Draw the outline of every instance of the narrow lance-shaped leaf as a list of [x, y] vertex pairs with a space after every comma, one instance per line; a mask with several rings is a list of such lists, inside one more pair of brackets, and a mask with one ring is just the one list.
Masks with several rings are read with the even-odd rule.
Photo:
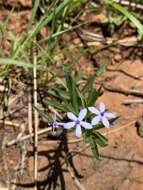
[[54, 88], [52, 88], [48, 90], [48, 94], [54, 96], [56, 98], [63, 100], [69, 100], [70, 99], [69, 94], [65, 91], [60, 89]]
[[78, 103], [78, 95], [76, 90], [76, 86], [74, 81], [72, 77], [69, 73], [66, 73], [66, 79], [68, 90], [70, 97], [71, 103], [73, 107], [74, 108], [76, 113], [77, 113], [79, 108]]
[[98, 97], [98, 92], [94, 89], [92, 89], [89, 93], [88, 97], [86, 103], [87, 101], [87, 106], [91, 106], [94, 105], [94, 104]]
[[99, 146], [103, 147], [108, 145], [108, 141], [107, 138], [106, 138], [101, 134], [99, 132], [95, 132], [94, 135], [94, 137], [96, 142]]
[[95, 74], [92, 76], [90, 78], [87, 82], [85, 86], [83, 87], [82, 92], [84, 94], [91, 91], [93, 88], [93, 86], [95, 79], [101, 75], [106, 71], [108, 64], [102, 64], [97, 70]]
[[85, 143], [86, 143], [90, 144], [91, 149], [97, 160], [98, 158], [99, 160], [99, 153], [98, 148], [94, 134], [92, 130], [89, 130], [85, 131], [84, 135]]
[[42, 101], [49, 106], [51, 106], [62, 111], [66, 112], [70, 111], [65, 107], [66, 106], [59, 103], [58, 102], [53, 100], [49, 100], [46, 98]]

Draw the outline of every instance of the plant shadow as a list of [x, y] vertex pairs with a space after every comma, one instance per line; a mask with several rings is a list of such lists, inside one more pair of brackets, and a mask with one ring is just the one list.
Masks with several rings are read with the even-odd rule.
[[[59, 143], [56, 149], [50, 149], [47, 147], [48, 150], [46, 151], [39, 151], [37, 155], [42, 156], [46, 158], [48, 163], [49, 164], [43, 167], [38, 170], [39, 176], [43, 171], [47, 176], [43, 179], [45, 180], [38, 180], [37, 183], [37, 189], [40, 190], [53, 190], [57, 188], [62, 190], [66, 190], [66, 187], [65, 174], [69, 172], [68, 171], [65, 166], [68, 165], [72, 168], [73, 172], [74, 175], [79, 179], [83, 177], [84, 176], [80, 175], [75, 166], [73, 160], [73, 158], [69, 150], [67, 139], [67, 136], [64, 130], [63, 130], [62, 134], [61, 134]], [[27, 189], [28, 188], [34, 187], [34, 183], [25, 183], [21, 184], [17, 184], [17, 186], [22, 187]], [[32, 157], [33, 155], [33, 151], [31, 155]]]

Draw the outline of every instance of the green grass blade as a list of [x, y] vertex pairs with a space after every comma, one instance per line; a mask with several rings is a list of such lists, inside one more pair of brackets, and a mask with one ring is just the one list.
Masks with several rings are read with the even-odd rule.
[[127, 9], [120, 5], [114, 2], [112, 1], [114, 0], [104, 0], [106, 3], [110, 5], [117, 10], [123, 14], [133, 23], [134, 23], [134, 24], [137, 28], [140, 34], [143, 35], [143, 26], [139, 20], [127, 10]]
[[32, 11], [32, 15], [30, 21], [28, 25], [28, 28], [31, 28], [32, 24], [32, 23], [34, 20], [39, 6], [40, 2], [40, 0], [35, 0], [34, 5]]
[[25, 62], [12, 59], [8, 58], [0, 58], [0, 65], [14, 65], [23, 67], [28, 68], [33, 68], [33, 67], [32, 63], [28, 62]]
[[[28, 44], [31, 42], [32, 42], [34, 36], [35, 36], [39, 33], [40, 29], [46, 25], [50, 22], [52, 21], [53, 17], [59, 15], [57, 16], [61, 15], [65, 7], [71, 4], [72, 3], [74, 5], [78, 3], [79, 3], [79, 1], [71, 0], [64, 0], [54, 11], [48, 12], [46, 13], [31, 31], [29, 31], [28, 36], [27, 34], [23, 40], [22, 38], [20, 45], [18, 45], [13, 55], [13, 58], [15, 58], [19, 55], [20, 49], [22, 49]], [[81, 1], [81, 3], [83, 2], [85, 1]]]

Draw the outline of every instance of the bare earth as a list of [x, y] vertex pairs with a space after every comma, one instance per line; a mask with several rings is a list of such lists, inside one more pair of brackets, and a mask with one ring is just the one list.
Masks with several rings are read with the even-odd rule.
[[[131, 103], [128, 105], [123, 104], [125, 101], [138, 99], [143, 100], [143, 95], [140, 97], [131, 95], [127, 95], [118, 92], [114, 92], [113, 88], [127, 90], [138, 90], [143, 93], [143, 61], [138, 57], [131, 59], [127, 56], [123, 56], [130, 51], [128, 49], [123, 52], [118, 49], [111, 48], [108, 52], [106, 49], [94, 56], [100, 65], [103, 63], [102, 58], [112, 60], [112, 64], [109, 65], [108, 69], [95, 83], [96, 86], [103, 85], [111, 88], [111, 92], [103, 88], [103, 92], [104, 92], [97, 102], [97, 106], [102, 100], [106, 104], [110, 111], [116, 112], [119, 117], [112, 125], [110, 129], [106, 130], [107, 129], [102, 130], [109, 140], [109, 144], [107, 147], [99, 149], [101, 155], [100, 160], [96, 160], [89, 148], [81, 141], [68, 144], [67, 141], [72, 141], [76, 140], [73, 134], [63, 135], [63, 140], [60, 144], [58, 141], [50, 141], [43, 137], [39, 138], [39, 143], [38, 150], [39, 154], [38, 167], [38, 184], [39, 190], [79, 190], [79, 185], [81, 190], [110, 190], [143, 190], [143, 149], [142, 151], [143, 140], [137, 132], [137, 128], [135, 127], [137, 120], [143, 116], [143, 103]], [[17, 175], [17, 167], [22, 163], [18, 163], [20, 159], [20, 152], [24, 147], [20, 146], [10, 147], [3, 151], [3, 157], [1, 157], [0, 170], [0, 189], [6, 190], [8, 186], [11, 186], [13, 190], [29, 190], [33, 189], [33, 157], [32, 146], [29, 144], [24, 144], [27, 148], [24, 160], [23, 172], [21, 176]], [[16, 123], [27, 123], [27, 108], [28, 100], [26, 87], [17, 84], [17, 90], [11, 95], [10, 99], [12, 103], [10, 109], [13, 110], [21, 109], [17, 114], [17, 112], [12, 115], [12, 121]], [[12, 31], [15, 30], [19, 35], [25, 28], [24, 24], [26, 23], [29, 18], [31, 13], [29, 9], [31, 5], [28, 0], [26, 5], [23, 1], [19, 1], [19, 6], [26, 6], [28, 9], [18, 13], [13, 13], [8, 30]], [[81, 69], [89, 76], [95, 71], [95, 66], [87, 56], [82, 56], [79, 61], [79, 65], [75, 66], [77, 71]], [[4, 131], [1, 123], [0, 137], [2, 138], [6, 134], [6, 143], [16, 137], [14, 126], [5, 125]], [[5, 51], [10, 49], [10, 44], [8, 43], [8, 39], [2, 39]], [[67, 160], [65, 156], [68, 151], [72, 153], [80, 152]], [[0, 14], [0, 19], [3, 20], [3, 15], [8, 14], [3, 8]], [[76, 38], [73, 41], [73, 46], [79, 43], [80, 39]], [[65, 42], [71, 39], [65, 37]], [[143, 124], [138, 127], [143, 128]], [[16, 129], [20, 130], [17, 125]], [[8, 1], [12, 3], [16, 1]]]

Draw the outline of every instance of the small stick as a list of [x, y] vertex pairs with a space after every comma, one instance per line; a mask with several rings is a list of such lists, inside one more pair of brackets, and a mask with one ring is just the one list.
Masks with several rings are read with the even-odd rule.
[[123, 103], [125, 105], [136, 104], [143, 103], [143, 99], [134, 99], [132, 100], [124, 100]]
[[[28, 124], [29, 134], [32, 136], [33, 127], [32, 129], [33, 126], [33, 122], [32, 113], [32, 101], [31, 92], [29, 88], [28, 93]], [[32, 138], [31, 141], [32, 143]]]
[[143, 80], [142, 77], [135, 76], [129, 73], [128, 73], [125, 71], [121, 69], [115, 69], [107, 68], [107, 71], [120, 72], [124, 74], [124, 75], [128, 75], [127, 76], [132, 78], [136, 80]]
[[[38, 164], [37, 166], [38, 158], [38, 132], [37, 134], [38, 130], [38, 124], [39, 122], [38, 117], [38, 113], [37, 109], [34, 109], [34, 190], [37, 190], [37, 185], [38, 175], [37, 170], [38, 172]], [[36, 52], [33, 52], [33, 86], [34, 90], [33, 94], [34, 102], [34, 106], [37, 107], [37, 71], [36, 67], [37, 65], [37, 61]]]
[[[22, 138], [17, 140], [17, 138], [11, 141], [6, 144], [6, 147], [9, 147], [18, 143], [22, 142], [31, 138], [32, 137], [34, 137], [34, 133], [33, 132], [30, 136], [30, 134], [23, 136], [25, 137], [20, 137]], [[53, 130], [51, 129], [53, 128], [49, 127], [48, 128], [40, 130], [37, 132], [37, 135], [40, 135], [48, 132], [49, 131]]]
[[8, 121], [5, 120], [4, 122], [1, 118], [0, 120], [0, 124], [4, 124], [3, 123], [6, 125], [12, 126], [19, 127], [19, 124], [14, 122]]
[[19, 138], [20, 140], [25, 131], [25, 124], [23, 122], [20, 127], [21, 129], [20, 133], [18, 135], [17, 134], [16, 141], [19, 141]]
[[105, 85], [103, 85], [103, 88], [108, 91], [112, 92], [121, 93], [127, 95], [131, 95], [141, 97], [143, 97], [143, 91], [131, 89], [125, 89], [113, 87]]
[[143, 5], [138, 3], [130, 2], [125, 0], [119, 1], [121, 0], [113, 0], [114, 2], [119, 3], [123, 5], [128, 6], [139, 9], [143, 10]]
[[74, 174], [69, 164], [68, 164], [67, 168], [71, 176], [79, 190], [86, 190], [84, 186], [82, 185], [78, 179]]
[[7, 187], [9, 190], [10, 186], [10, 180], [9, 169], [7, 163], [8, 160], [7, 159], [5, 148], [5, 144], [6, 136], [4, 132], [3, 137], [2, 146], [0, 152], [1, 152], [2, 162], [3, 168], [6, 173], [6, 181]]

